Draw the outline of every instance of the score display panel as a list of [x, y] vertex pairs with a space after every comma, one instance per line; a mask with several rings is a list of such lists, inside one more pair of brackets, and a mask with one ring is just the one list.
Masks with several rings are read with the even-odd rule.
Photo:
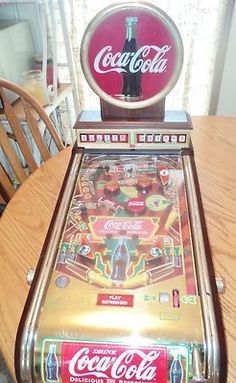
[[[33, 382], [47, 382], [126, 383], [147, 382], [160, 383], [193, 382], [196, 376], [203, 381], [210, 375], [218, 375], [217, 368], [219, 361], [218, 339], [213, 298], [208, 271], [201, 212], [199, 207], [193, 167], [192, 149], [173, 147], [171, 142], [168, 149], [147, 150], [149, 143], [143, 143], [143, 150], [97, 149], [94, 142], [94, 149], [75, 147], [47, 242], [44, 247], [42, 264], [36, 275], [33, 297], [30, 302], [26, 323], [30, 323], [30, 328], [24, 330], [26, 336], [31, 339], [20, 359], [30, 361], [34, 374]], [[28, 367], [22, 373], [29, 374]]]

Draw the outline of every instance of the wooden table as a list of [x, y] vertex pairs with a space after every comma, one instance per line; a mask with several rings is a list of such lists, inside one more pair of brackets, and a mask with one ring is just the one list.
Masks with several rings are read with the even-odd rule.
[[[193, 117], [194, 130], [192, 137], [206, 220], [216, 275], [224, 277], [227, 284], [226, 293], [219, 298], [221, 302], [228, 349], [228, 376], [227, 383], [236, 383], [236, 236], [236, 118], [208, 117]], [[27, 270], [31, 267], [35, 267], [41, 250], [69, 159], [71, 149], [67, 148], [36, 171], [21, 187], [10, 202], [0, 221], [0, 348], [4, 355], [11, 372], [13, 373], [13, 365], [14, 343], [17, 327], [29, 289], [25, 279]]]

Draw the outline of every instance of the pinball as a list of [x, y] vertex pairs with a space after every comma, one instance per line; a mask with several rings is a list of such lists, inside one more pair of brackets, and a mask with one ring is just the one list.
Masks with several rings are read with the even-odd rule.
[[110, 6], [99, 13], [89, 24], [84, 34], [81, 49], [81, 62], [86, 79], [93, 90], [100, 98], [101, 111], [81, 111], [75, 125], [77, 139], [61, 191], [18, 330], [16, 345], [16, 371], [19, 383], [71, 382], [84, 383], [219, 383], [221, 378], [222, 352], [219, 331], [221, 321], [217, 312], [217, 290], [212, 267], [191, 141], [191, 117], [183, 111], [165, 111], [165, 98], [178, 80], [183, 62], [183, 45], [177, 26], [163, 11], [145, 2], [128, 2]]

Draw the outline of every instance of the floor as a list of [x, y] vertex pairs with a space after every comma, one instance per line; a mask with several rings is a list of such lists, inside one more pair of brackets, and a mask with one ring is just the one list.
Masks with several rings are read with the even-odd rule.
[[11, 376], [10, 375], [8, 371], [7, 367], [3, 358], [0, 352], [0, 383], [15, 383]]

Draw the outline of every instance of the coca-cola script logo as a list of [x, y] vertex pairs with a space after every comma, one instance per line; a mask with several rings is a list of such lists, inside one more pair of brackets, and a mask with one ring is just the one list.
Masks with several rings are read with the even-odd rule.
[[151, 236], [154, 229], [157, 230], [157, 222], [155, 223], [149, 218], [136, 219], [128, 218], [116, 218], [108, 219], [104, 217], [91, 217], [91, 226], [96, 235], [103, 237], [108, 234], [119, 235], [121, 231], [127, 233], [127, 235], [138, 235], [145, 238]]
[[62, 343], [62, 360], [61, 373], [63, 383], [69, 383], [73, 382], [80, 383], [124, 383], [127, 381], [131, 383], [143, 382], [148, 383], [166, 383], [167, 375], [167, 349], [164, 347], [127, 347], [123, 345], [111, 344], [87, 343], [69, 343]]
[[131, 2], [124, 5], [114, 5], [98, 14], [86, 31], [82, 42], [81, 57], [82, 66], [88, 83], [100, 97], [118, 106], [125, 107], [137, 107], [148, 106], [164, 97], [173, 87], [178, 78], [182, 65], [183, 48], [179, 33], [173, 21], [163, 12], [154, 6], [140, 3], [133, 6]]
[[[96, 56], [94, 62], [94, 68], [97, 73], [102, 73], [102, 74], [111, 72], [124, 73], [131, 73], [133, 74], [138, 72], [145, 73], [147, 72], [152, 73], [162, 73], [167, 70], [168, 58], [166, 58], [166, 53], [173, 47], [166, 45], [162, 47], [158, 47], [153, 45], [154, 46], [144, 46], [140, 48], [135, 52], [124, 52], [124, 53], [112, 51], [112, 46], [107, 46], [101, 49]], [[152, 60], [150, 57], [154, 50], [154, 56]]]

